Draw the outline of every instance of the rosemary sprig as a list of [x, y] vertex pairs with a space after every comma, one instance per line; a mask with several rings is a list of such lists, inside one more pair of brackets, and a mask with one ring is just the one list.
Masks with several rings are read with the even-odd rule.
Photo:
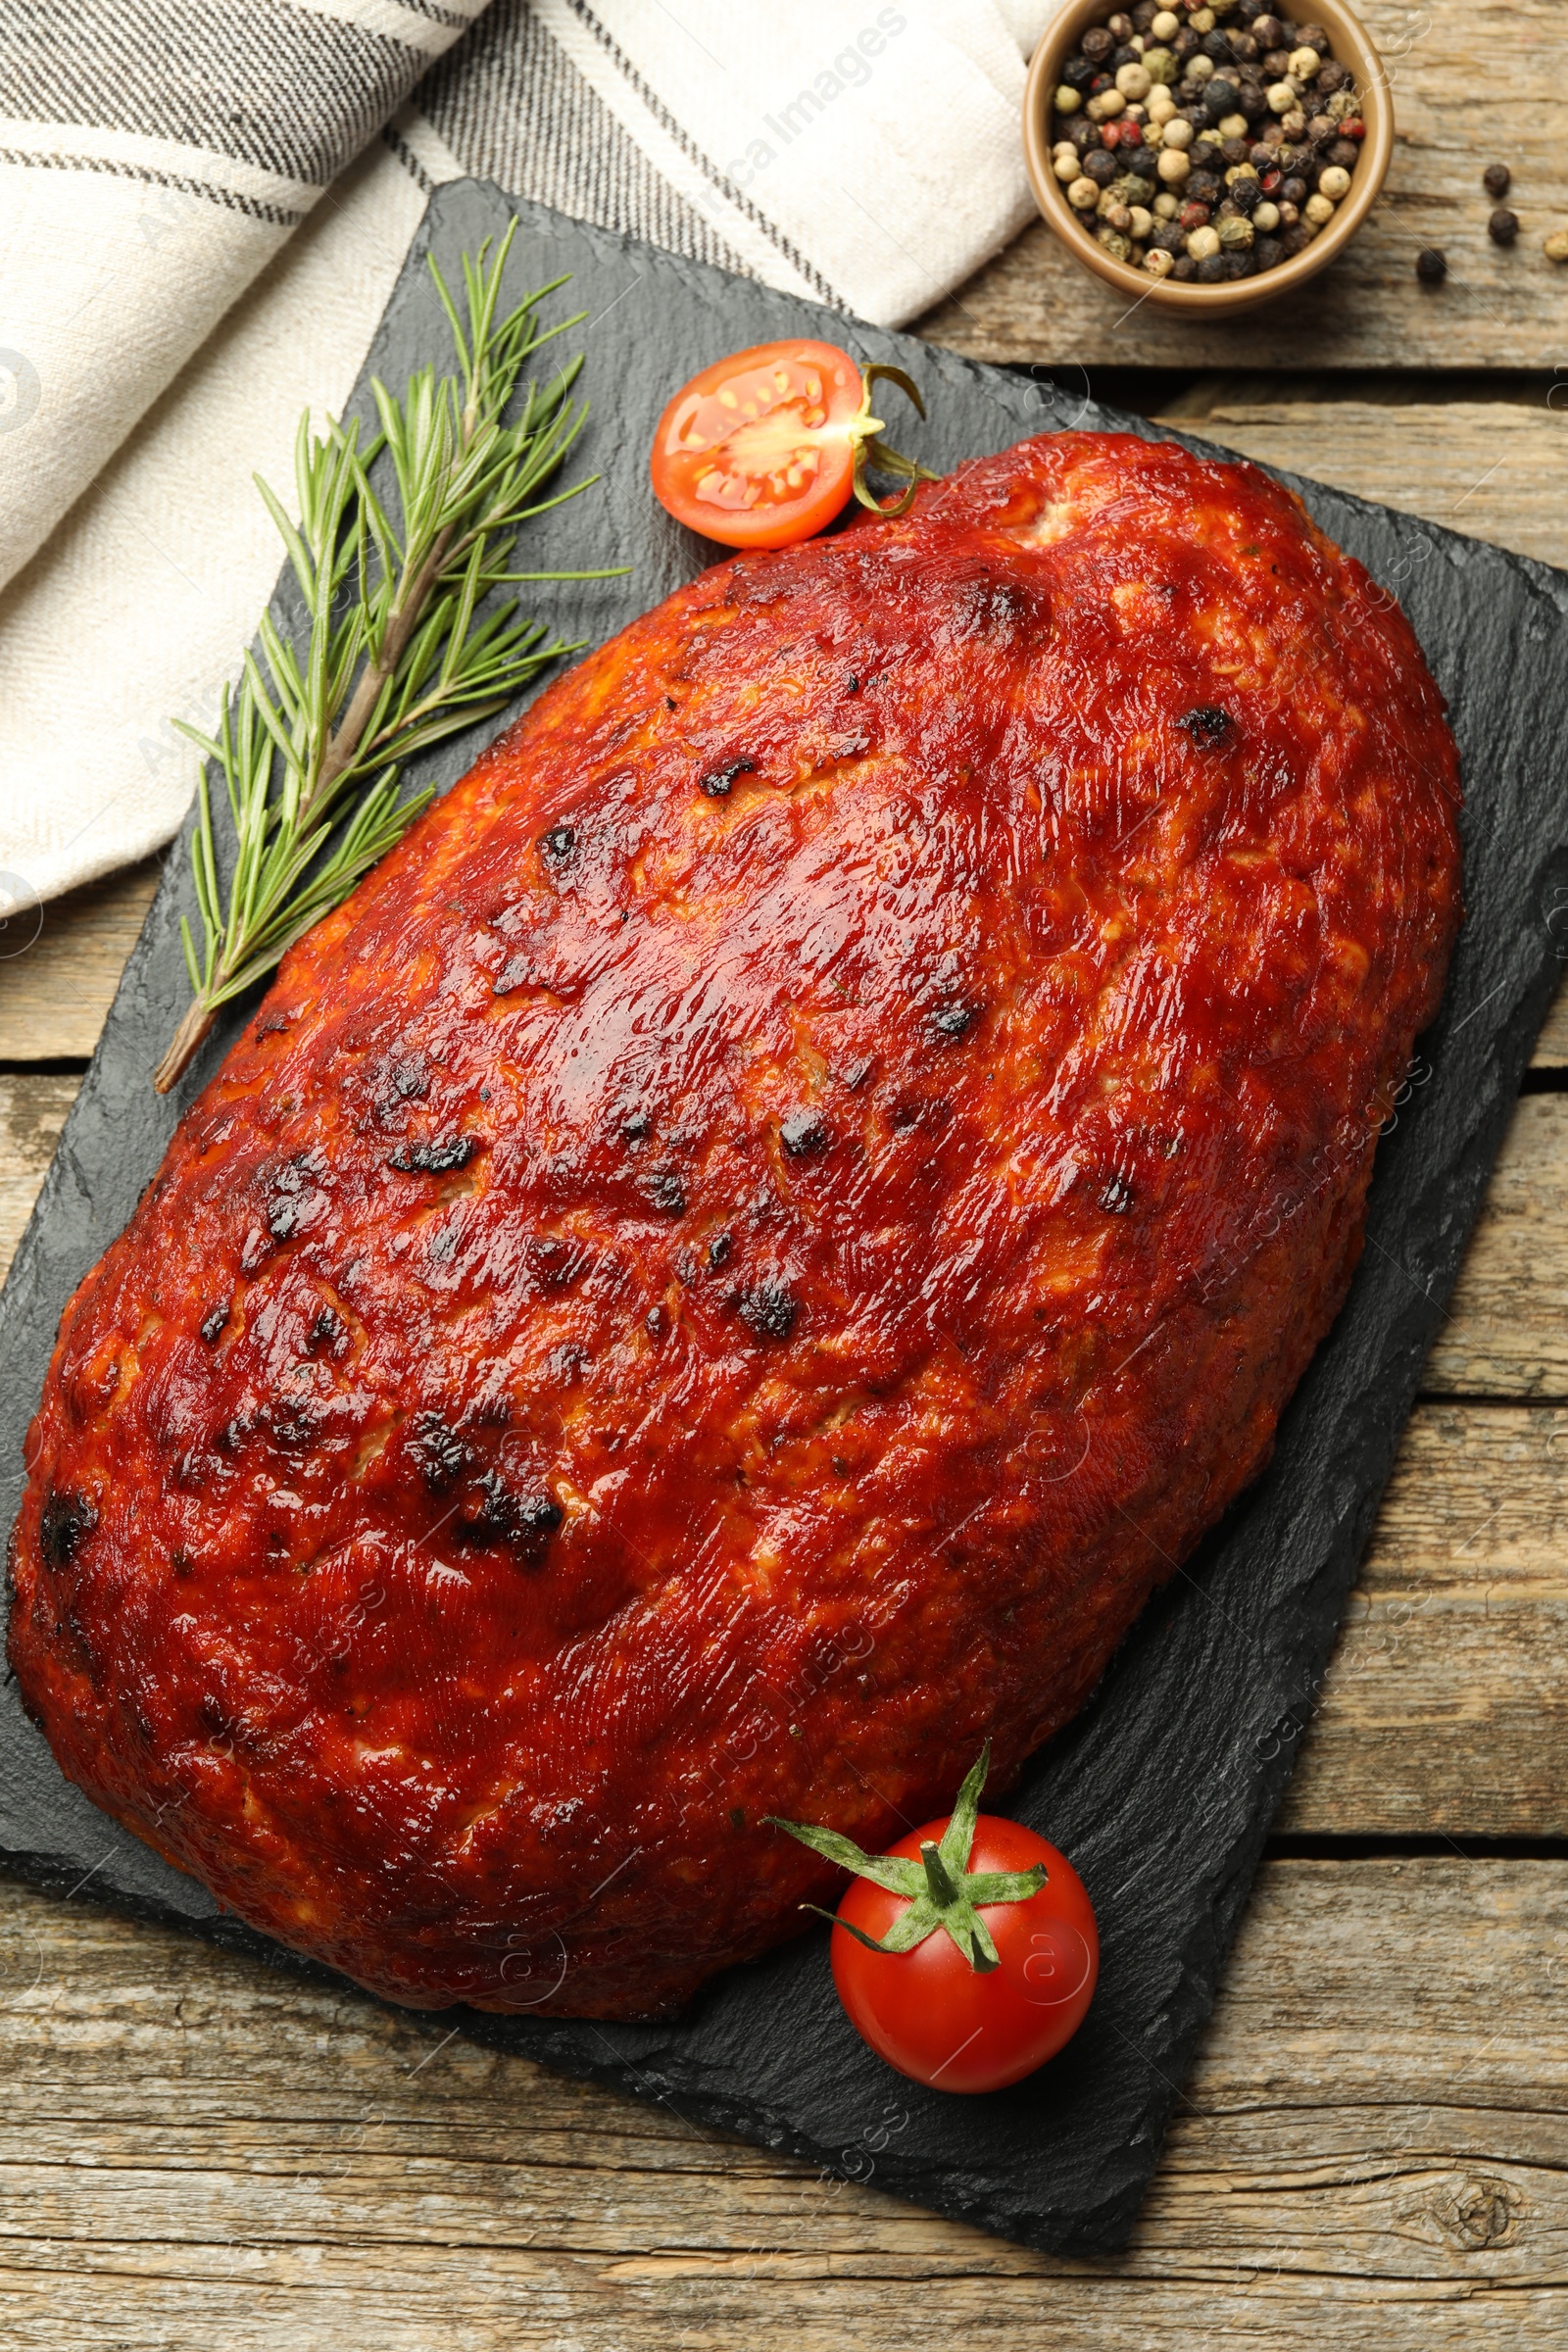
[[[415, 752], [499, 711], [549, 662], [574, 650], [510, 605], [484, 609], [492, 590], [525, 581], [615, 577], [610, 570], [522, 572], [509, 568], [520, 525], [592, 485], [597, 474], [549, 497], [541, 496], [580, 430], [588, 408], [571, 395], [582, 362], [574, 358], [543, 384], [530, 378], [516, 423], [503, 421], [530, 358], [584, 315], [542, 329], [537, 306], [566, 280], [556, 279], [498, 319], [498, 297], [514, 222], [495, 250], [465, 257], [463, 315], [432, 260], [429, 264], [455, 341], [456, 371], [416, 370], [401, 400], [373, 381], [378, 430], [363, 447], [358, 419], [316, 435], [302, 416], [294, 448], [299, 525], [260, 476], [256, 483], [281, 534], [309, 623], [303, 650], [289, 643], [267, 614], [234, 689], [223, 689], [216, 737], [176, 722], [222, 774], [236, 845], [226, 895], [220, 882], [207, 766], [201, 773], [191, 863], [204, 948], [181, 921], [193, 1000], [154, 1076], [158, 1092], [172, 1089], [211, 1030], [220, 1007], [249, 988], [398, 841], [434, 794], [399, 795], [401, 764]], [[396, 488], [396, 522], [371, 486], [370, 468], [385, 452]]]

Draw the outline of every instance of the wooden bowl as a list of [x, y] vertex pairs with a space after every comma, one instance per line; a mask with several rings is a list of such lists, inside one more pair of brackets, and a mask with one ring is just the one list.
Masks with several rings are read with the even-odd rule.
[[1145, 303], [1198, 319], [1217, 319], [1258, 307], [1298, 287], [1340, 254], [1372, 208], [1387, 173], [1393, 143], [1393, 106], [1387, 77], [1370, 35], [1343, 0], [1296, 0], [1292, 22], [1320, 25], [1331, 37], [1334, 59], [1353, 72], [1367, 132], [1349, 191], [1323, 231], [1301, 253], [1258, 275], [1209, 286], [1153, 277], [1139, 268], [1115, 260], [1081, 227], [1053, 167], [1052, 106], [1063, 66], [1084, 32], [1110, 13], [1109, 0], [1070, 0], [1035, 50], [1027, 78], [1023, 119], [1025, 156], [1029, 178], [1042, 215], [1073, 257], [1134, 304]]

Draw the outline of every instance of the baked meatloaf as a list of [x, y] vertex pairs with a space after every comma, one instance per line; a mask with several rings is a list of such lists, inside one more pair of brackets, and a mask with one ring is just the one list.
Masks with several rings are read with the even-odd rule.
[[1440, 993], [1458, 915], [1457, 761], [1440, 697], [1400, 612], [1260, 472], [1123, 436], [1033, 439], [924, 490], [909, 515], [715, 565], [563, 678], [288, 961], [218, 1076], [185, 1116], [135, 1217], [70, 1304], [30, 1440], [9, 1650], [28, 1706], [75, 1783], [251, 1923], [398, 2001], [634, 2018], [671, 2011], [711, 1972], [790, 1935], [834, 1877], [764, 1815], [828, 1822], [873, 1849], [945, 1805], [987, 1736], [1001, 1784], [1081, 1705], [1141, 1604], [1266, 1460], [1280, 1411], [1347, 1293], [1379, 1129]]

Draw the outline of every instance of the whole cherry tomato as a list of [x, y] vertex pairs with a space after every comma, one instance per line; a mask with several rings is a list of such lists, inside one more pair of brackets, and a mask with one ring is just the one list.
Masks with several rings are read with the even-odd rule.
[[1056, 2053], [1075, 2033], [1091, 2002], [1098, 1975], [1099, 1945], [1094, 1910], [1078, 1874], [1057, 1849], [1019, 1823], [977, 1813], [989, 1754], [984, 1753], [964, 1783], [953, 1815], [928, 1823], [874, 1859], [833, 1832], [786, 1822], [778, 1825], [857, 1875], [838, 1909], [830, 1948], [835, 1984], [846, 2010], [862, 2037], [892, 2066], [917, 2082], [955, 2092], [990, 2091], [1019, 2081]]
[[[898, 382], [923, 416], [919, 392], [903, 370], [877, 366], [861, 370], [847, 353], [825, 343], [801, 339], [751, 347], [704, 368], [670, 400], [656, 430], [651, 466], [655, 495], [677, 519], [710, 538], [734, 547], [775, 548], [796, 543], [824, 528], [855, 494], [875, 513], [884, 511], [862, 481], [865, 459], [882, 426], [870, 413], [870, 387], [880, 377]], [[906, 506], [917, 476], [935, 478], [879, 443], [874, 452], [877, 466], [909, 479]]]

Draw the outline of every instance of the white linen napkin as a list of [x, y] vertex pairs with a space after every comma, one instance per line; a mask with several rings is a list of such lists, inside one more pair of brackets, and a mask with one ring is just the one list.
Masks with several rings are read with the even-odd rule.
[[176, 828], [195, 785], [196, 756], [169, 721], [210, 722], [278, 570], [279, 546], [250, 480], [254, 468], [287, 497], [293, 427], [301, 408], [336, 412], [347, 397], [432, 184], [472, 171], [525, 196], [888, 324], [904, 323], [949, 293], [1030, 218], [1018, 124], [1025, 57], [1057, 0], [792, 0], [788, 10], [699, 0], [0, 0], [0, 182], [10, 230], [0, 261], [0, 915], [158, 849]]

